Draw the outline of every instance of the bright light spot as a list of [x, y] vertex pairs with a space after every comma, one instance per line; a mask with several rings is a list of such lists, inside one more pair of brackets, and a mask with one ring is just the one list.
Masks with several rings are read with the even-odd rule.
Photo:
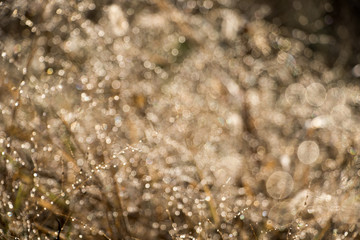
[[47, 74], [50, 75], [52, 75], [54, 71], [53, 70], [52, 68], [48, 68], [47, 70]]
[[312, 141], [305, 141], [301, 143], [298, 148], [297, 155], [300, 161], [306, 164], [310, 164], [314, 162], [318, 159], [320, 151], [319, 152], [319, 148], [316, 142]]
[[356, 77], [358, 77], [356, 78], [360, 77], [360, 64], [358, 64], [354, 66], [352, 70], [352, 74]]
[[112, 81], [111, 85], [113, 89], [119, 89], [121, 85], [121, 84], [119, 80], [116, 80]]

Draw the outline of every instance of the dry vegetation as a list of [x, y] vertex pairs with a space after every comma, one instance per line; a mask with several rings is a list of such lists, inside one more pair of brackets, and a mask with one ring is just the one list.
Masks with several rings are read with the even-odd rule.
[[[360, 93], [359, 89], [360, 65], [351, 43], [344, 48], [338, 46], [353, 37], [343, 25], [338, 32], [348, 37], [338, 38], [330, 30], [329, 12], [335, 11], [331, 2], [320, 1], [314, 20], [299, 14], [300, 28], [283, 25], [278, 17], [272, 22], [268, 17], [272, 12], [270, 6], [244, 1], [227, 0], [185, 1], [146, 0], [140, 1], [109, 1], [17, 0], [0, 2], [0, 239], [265, 239], [359, 239], [360, 188]], [[301, 2], [295, 1], [290, 10], [296, 15], [302, 9]], [[329, 53], [334, 60], [328, 63]]]

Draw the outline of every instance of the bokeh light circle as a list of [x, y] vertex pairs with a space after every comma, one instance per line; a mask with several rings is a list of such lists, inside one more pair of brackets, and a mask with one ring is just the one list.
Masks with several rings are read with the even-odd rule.
[[286, 201], [282, 202], [280, 202], [274, 205], [271, 209], [269, 213], [269, 218], [272, 222], [275, 228], [277, 228], [281, 229], [287, 227], [294, 220], [296, 213], [294, 208], [292, 207], [290, 202]]
[[314, 162], [318, 159], [320, 151], [317, 143], [313, 141], [303, 141], [299, 146], [297, 151], [297, 155], [300, 161], [304, 163], [305, 164], [310, 164]]
[[277, 199], [281, 199], [285, 198], [290, 195], [293, 189], [293, 185], [294, 185], [292, 176], [288, 173], [284, 171], [276, 171], [269, 177], [266, 183], [266, 188], [268, 193], [272, 198]]
[[285, 93], [286, 100], [287, 100], [289, 104], [303, 104], [305, 100], [306, 89], [305, 88], [302, 84], [298, 83], [294, 83], [294, 84], [289, 85], [286, 90]]
[[322, 84], [318, 83], [311, 83], [306, 89], [306, 97], [307, 101], [310, 105], [317, 106], [321, 106], [325, 101], [327, 93], [325, 88]]

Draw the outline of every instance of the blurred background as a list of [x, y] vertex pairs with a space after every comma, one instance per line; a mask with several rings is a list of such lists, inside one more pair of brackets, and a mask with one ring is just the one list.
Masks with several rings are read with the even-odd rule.
[[360, 90], [359, 86], [360, 70], [360, 3], [355, 0], [288, 1], [238, 0], [171, 0], [107, 1], [18, 0], [0, 1], [0, 239], [359, 239], [360, 185]]

